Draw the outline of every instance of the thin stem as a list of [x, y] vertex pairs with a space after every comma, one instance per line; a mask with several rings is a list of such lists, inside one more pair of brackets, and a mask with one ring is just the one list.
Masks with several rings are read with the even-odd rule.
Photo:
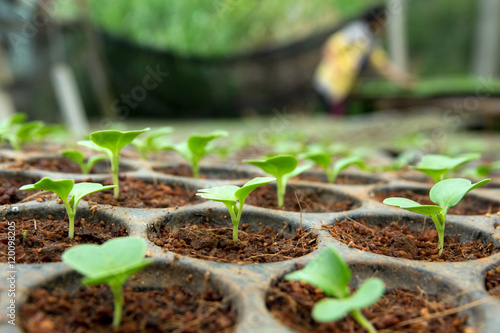
[[195, 158], [193, 158], [191, 162], [191, 166], [193, 174], [193, 177], [198, 179], [199, 177], [199, 173], [200, 173], [198, 160]]
[[119, 165], [120, 157], [118, 152], [117, 154], [113, 154], [113, 158], [111, 161], [111, 165], [113, 176], [113, 182], [116, 186], [114, 189], [114, 198], [117, 199], [119, 198], [119, 176], [118, 178]]
[[235, 214], [235, 212], [233, 206], [228, 204], [224, 203], [226, 206], [230, 214], [231, 219], [233, 226], [233, 241], [238, 241], [238, 235], [239, 217], [240, 215]]
[[122, 284], [117, 284], [113, 283], [115, 284], [110, 284], [110, 288], [112, 292], [113, 296], [114, 304], [114, 308], [113, 327], [119, 327], [121, 323], [122, 316], [123, 300], [123, 291]]
[[370, 321], [367, 320], [364, 316], [359, 309], [358, 310], [354, 310], [350, 312], [351, 316], [364, 328], [370, 333], [375, 333], [377, 332], [375, 328]]
[[445, 220], [446, 216], [442, 216], [442, 214], [436, 214], [432, 216], [431, 217], [435, 225], [438, 235], [438, 248], [439, 250], [438, 255], [441, 256], [444, 248], [444, 240]]
[[282, 207], [284, 203], [284, 198], [286, 190], [286, 181], [285, 177], [277, 177], [277, 185], [278, 207]]
[[76, 208], [75, 210], [72, 208], [67, 200], [63, 200], [64, 206], [65, 206], [69, 221], [69, 232], [68, 237], [71, 239], [75, 238], [74, 237], [74, 221], [76, 213]]

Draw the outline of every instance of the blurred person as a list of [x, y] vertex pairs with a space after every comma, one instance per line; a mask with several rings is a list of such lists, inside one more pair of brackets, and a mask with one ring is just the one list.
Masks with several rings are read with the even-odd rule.
[[410, 89], [415, 79], [412, 75], [400, 69], [390, 61], [380, 42], [380, 38], [384, 32], [387, 22], [384, 6], [378, 6], [371, 9], [360, 18], [348, 24], [330, 37], [326, 42], [323, 49], [323, 56], [314, 73], [313, 82], [314, 87], [319, 96], [321, 103], [330, 114], [337, 116], [345, 114], [348, 103], [349, 97], [355, 88], [358, 80], [362, 73], [369, 67], [379, 74], [405, 89]]

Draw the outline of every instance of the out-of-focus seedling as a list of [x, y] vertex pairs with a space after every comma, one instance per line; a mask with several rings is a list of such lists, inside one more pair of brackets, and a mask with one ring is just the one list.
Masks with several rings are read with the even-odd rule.
[[28, 184], [21, 187], [20, 190], [46, 190], [57, 194], [65, 206], [69, 221], [69, 238], [74, 239], [74, 221], [77, 210], [77, 206], [80, 200], [85, 196], [92, 193], [109, 189], [114, 188], [114, 185], [104, 186], [98, 183], [89, 183], [85, 182], [74, 184], [73, 180], [68, 179], [56, 180], [49, 177], [43, 177], [41, 180], [34, 184]]
[[154, 129], [135, 139], [132, 143], [136, 148], [143, 159], [147, 160], [149, 154], [153, 152], [159, 151], [166, 145], [161, 140], [164, 136], [173, 132], [173, 127], [165, 126], [158, 128]]
[[164, 147], [164, 149], [171, 149], [176, 151], [189, 163], [193, 173], [194, 178], [199, 178], [199, 169], [200, 171], [199, 163], [202, 158], [207, 154], [207, 144], [216, 138], [225, 137], [229, 135], [228, 131], [218, 130], [205, 135], [196, 134], [189, 137], [186, 141], [176, 145], [169, 145]]
[[304, 158], [311, 160], [325, 170], [327, 177], [329, 183], [334, 183], [340, 172], [353, 165], [363, 168], [365, 164], [361, 157], [355, 156], [351, 156], [342, 158], [332, 163], [332, 159], [330, 154], [326, 152], [315, 152], [313, 153], [308, 153], [304, 154]]
[[282, 207], [284, 203], [284, 199], [286, 191], [286, 186], [289, 179], [298, 175], [312, 166], [311, 164], [307, 164], [298, 166], [298, 160], [295, 156], [289, 155], [282, 155], [280, 156], [276, 156], [270, 157], [264, 160], [243, 160], [243, 162], [254, 165], [260, 168], [265, 172], [275, 177], [277, 184], [277, 194], [278, 206]]
[[349, 314], [364, 328], [371, 333], [377, 332], [374, 327], [363, 315], [361, 311], [364, 308], [376, 303], [386, 290], [383, 281], [378, 278], [371, 278], [363, 282], [357, 290], [351, 296], [349, 285], [351, 278], [351, 272], [348, 266], [336, 251], [333, 246], [328, 246], [318, 254], [319, 255], [306, 265], [303, 269], [290, 273], [285, 276], [285, 280], [300, 281], [304, 281], [320, 289], [328, 296], [315, 304], [312, 310], [312, 316], [315, 321], [323, 323], [335, 321], [341, 319]]
[[144, 240], [136, 237], [123, 237], [109, 240], [101, 245], [87, 244], [79, 245], [71, 248], [64, 252], [62, 256], [62, 261], [69, 265], [78, 272], [86, 277], [81, 282], [86, 285], [98, 285], [104, 283], [109, 285], [113, 295], [114, 305], [113, 327], [119, 327], [122, 319], [123, 297], [123, 285], [129, 277], [143, 269], [153, 261], [152, 259], [144, 259], [146, 251], [146, 244]]
[[473, 153], [471, 154], [465, 154], [455, 157], [450, 157], [443, 155], [432, 154], [424, 155], [419, 163], [415, 166], [410, 166], [410, 168], [420, 171], [432, 178], [435, 183], [453, 176], [453, 174], [458, 167], [470, 161], [475, 160], [480, 158], [480, 154]]
[[226, 206], [229, 212], [233, 226], [233, 241], [238, 241], [238, 229], [245, 200], [252, 191], [261, 186], [276, 180], [276, 178], [268, 177], [256, 177], [243, 185], [242, 187], [229, 185], [204, 189], [200, 189], [196, 195], [206, 199], [221, 202]]
[[126, 131], [108, 130], [98, 131], [91, 133], [88, 140], [78, 141], [79, 144], [106, 154], [110, 161], [113, 178], [113, 183], [116, 187], [114, 189], [114, 198], [119, 199], [119, 181], [118, 177], [120, 157], [120, 151], [129, 144], [139, 135], [150, 130], [146, 128], [142, 130]]
[[99, 161], [106, 159], [108, 157], [105, 155], [95, 155], [90, 157], [86, 161], [84, 156], [80, 151], [76, 150], [65, 150], [60, 152], [62, 155], [77, 164], [78, 164], [83, 174], [89, 174], [94, 165]]
[[434, 223], [438, 234], [438, 244], [439, 256], [441, 256], [444, 248], [444, 235], [446, 218], [449, 208], [456, 206], [468, 192], [489, 182], [492, 179], [486, 179], [473, 184], [469, 180], [461, 178], [451, 178], [439, 182], [432, 187], [429, 194], [431, 201], [438, 205], [423, 205], [407, 198], [393, 197], [385, 199], [383, 203], [387, 205], [399, 207], [410, 211], [430, 216]]

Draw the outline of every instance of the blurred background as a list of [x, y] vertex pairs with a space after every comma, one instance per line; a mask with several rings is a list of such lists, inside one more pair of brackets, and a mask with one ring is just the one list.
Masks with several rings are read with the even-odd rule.
[[[31, 118], [50, 122], [69, 122], [68, 118], [105, 119], [110, 123], [139, 118], [222, 118], [272, 114], [272, 110], [286, 108], [292, 112], [311, 114], [323, 113], [312, 85], [313, 74], [321, 58], [323, 45], [329, 36], [360, 16], [376, 2], [357, 0], [311, 0], [305, 1], [273, 0], [0, 0], [0, 116], [5, 117], [15, 112], [24, 112]], [[468, 102], [477, 114], [486, 114], [490, 125], [500, 112], [500, 82], [498, 78], [500, 61], [500, 4], [498, 0], [389, 0], [378, 2], [386, 5], [389, 18], [382, 42], [390, 57], [400, 67], [417, 78], [411, 89], [404, 89], [381, 77], [371, 76], [361, 79], [352, 96], [346, 115], [360, 114], [387, 109], [403, 109], [424, 106], [451, 108], [459, 102], [466, 108]], [[463, 100], [466, 96], [475, 98], [471, 101]]]

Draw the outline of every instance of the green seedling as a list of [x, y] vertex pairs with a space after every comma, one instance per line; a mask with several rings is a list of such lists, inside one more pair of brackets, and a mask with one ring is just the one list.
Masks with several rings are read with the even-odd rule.
[[480, 158], [480, 154], [472, 153], [474, 154], [465, 154], [455, 157], [449, 157], [447, 156], [434, 154], [424, 155], [419, 163], [415, 166], [410, 166], [410, 168], [420, 171], [432, 178], [435, 183], [453, 176], [453, 174], [458, 167], [470, 161], [475, 160]]
[[332, 159], [330, 154], [325, 152], [316, 152], [312, 153], [308, 153], [304, 154], [304, 158], [311, 160], [325, 170], [327, 177], [329, 183], [333, 184], [341, 171], [345, 170], [348, 166], [356, 165], [362, 168], [366, 165], [365, 164], [361, 157], [355, 156], [351, 156], [342, 158], [332, 163]]
[[144, 259], [146, 251], [146, 244], [144, 240], [136, 237], [123, 237], [109, 240], [101, 245], [88, 244], [80, 245], [71, 248], [64, 252], [62, 256], [62, 261], [69, 265], [78, 272], [86, 277], [81, 282], [86, 285], [96, 285], [104, 283], [109, 285], [113, 296], [114, 306], [113, 327], [119, 327], [122, 319], [123, 297], [123, 285], [130, 276], [140, 271], [152, 262], [152, 259]]
[[[13, 122], [9, 128], [3, 128], [0, 132], [0, 138], [4, 140], [8, 141], [14, 150], [21, 151], [23, 146], [28, 143], [35, 141], [37, 137], [36, 132], [41, 129], [44, 125], [42, 121], [31, 121], [33, 122], [21, 123]], [[22, 118], [20, 116], [18, 120]]]
[[327, 297], [317, 302], [312, 309], [312, 316], [315, 321], [323, 323], [339, 320], [349, 314], [364, 328], [371, 333], [377, 332], [374, 327], [363, 315], [361, 311], [362, 309], [371, 305], [378, 301], [385, 291], [385, 287], [383, 281], [378, 278], [371, 278], [363, 282], [356, 292], [351, 295], [349, 285], [351, 278], [351, 272], [348, 266], [345, 262], [335, 250], [333, 246], [328, 246], [315, 258], [302, 269], [285, 275], [285, 280], [300, 281], [304, 281], [322, 290]]
[[97, 155], [91, 156], [86, 162], [84, 156], [80, 151], [76, 150], [64, 150], [66, 151], [61, 151], [61, 155], [69, 159], [80, 166], [81, 170], [83, 174], [89, 174], [96, 162], [106, 159], [108, 157], [105, 155]]
[[177, 151], [184, 159], [188, 161], [192, 170], [194, 178], [199, 178], [199, 163], [202, 158], [207, 154], [207, 144], [216, 138], [225, 137], [229, 135], [228, 131], [218, 130], [213, 132], [206, 135], [198, 135], [198, 134], [190, 136], [186, 141], [176, 145], [169, 145], [164, 147], [164, 149], [171, 149]]
[[462, 174], [465, 176], [476, 179], [488, 176], [492, 171], [496, 170], [500, 170], [500, 161], [496, 161], [488, 164], [481, 164], [477, 166], [463, 170]]
[[26, 239], [27, 237], [27, 233], [25, 230], [23, 233], [23, 239]]
[[298, 175], [312, 166], [312, 164], [307, 164], [298, 166], [298, 160], [295, 156], [289, 155], [282, 155], [280, 156], [276, 156], [270, 157], [264, 160], [243, 160], [243, 162], [254, 165], [260, 168], [265, 172], [275, 177], [277, 184], [277, 190], [278, 206], [282, 207], [284, 203], [284, 199], [286, 191], [286, 186], [289, 179]]
[[412, 200], [406, 198], [394, 197], [388, 198], [383, 201], [384, 204], [399, 207], [414, 212], [429, 216], [434, 222], [438, 235], [438, 243], [439, 257], [442, 254], [444, 246], [444, 235], [446, 218], [449, 208], [457, 205], [460, 201], [468, 192], [489, 182], [491, 179], [482, 180], [474, 184], [469, 180], [461, 178], [452, 178], [440, 181], [431, 188], [429, 195], [431, 201], [438, 205], [422, 205]]
[[113, 184], [117, 187], [114, 187], [114, 198], [119, 199], [119, 183], [118, 176], [120, 156], [120, 152], [124, 147], [133, 142], [136, 137], [142, 133], [149, 131], [149, 127], [142, 130], [128, 131], [106, 130], [90, 133], [89, 140], [78, 141], [78, 144], [101, 152], [106, 154], [110, 161], [113, 178]]
[[142, 136], [135, 139], [132, 143], [138, 151], [141, 157], [145, 160], [148, 158], [149, 153], [161, 150], [164, 145], [161, 141], [162, 137], [173, 132], [173, 127], [164, 126], [166, 127], [161, 127], [150, 131], [146, 133]]
[[77, 206], [80, 200], [85, 196], [92, 193], [109, 189], [114, 188], [114, 185], [104, 186], [102, 184], [85, 182], [74, 184], [73, 180], [67, 179], [57, 180], [47, 177], [41, 178], [41, 180], [34, 184], [28, 184], [21, 187], [20, 190], [45, 190], [50, 191], [59, 196], [65, 206], [69, 221], [69, 238], [74, 239], [74, 221], [77, 210]]
[[276, 178], [268, 177], [256, 177], [243, 185], [241, 188], [237, 186], [222, 186], [204, 189], [200, 189], [196, 195], [206, 199], [221, 202], [226, 206], [229, 212], [233, 226], [233, 241], [238, 241], [238, 229], [245, 201], [247, 197], [252, 191], [261, 186], [276, 180]]

